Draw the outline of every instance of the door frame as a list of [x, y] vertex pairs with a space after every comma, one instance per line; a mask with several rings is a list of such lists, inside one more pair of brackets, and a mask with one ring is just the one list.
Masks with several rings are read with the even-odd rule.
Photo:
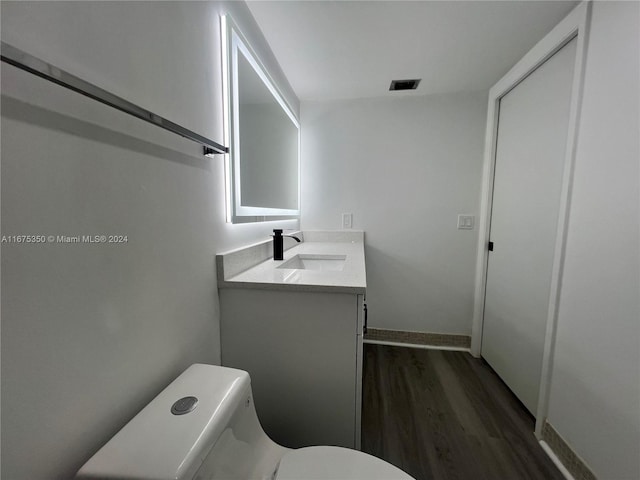
[[569, 121], [562, 179], [562, 184], [552, 270], [551, 282], [536, 421], [536, 436], [540, 439], [542, 426], [547, 415], [550, 378], [555, 344], [556, 327], [564, 262], [578, 127], [582, 97], [584, 70], [592, 2], [586, 1], [577, 6], [550, 32], [541, 40], [506, 74], [489, 90], [483, 169], [476, 269], [471, 348], [472, 355], [480, 357], [482, 349], [482, 339], [487, 271], [489, 253], [488, 248], [492, 206], [499, 109], [499, 102], [504, 96], [553, 55], [573, 39], [577, 39], [574, 75], [571, 92]]

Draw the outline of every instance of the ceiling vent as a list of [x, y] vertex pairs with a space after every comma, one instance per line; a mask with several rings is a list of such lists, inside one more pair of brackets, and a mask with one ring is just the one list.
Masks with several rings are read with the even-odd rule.
[[410, 79], [406, 80], [392, 80], [389, 89], [390, 91], [411, 90], [415, 90], [418, 86], [421, 80], [422, 79]]

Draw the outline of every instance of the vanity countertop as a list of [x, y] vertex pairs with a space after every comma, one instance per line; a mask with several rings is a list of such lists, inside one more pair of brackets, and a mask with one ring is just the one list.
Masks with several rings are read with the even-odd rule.
[[[366, 274], [363, 236], [354, 240], [339, 237], [339, 241], [335, 241], [329, 236], [316, 236], [320, 241], [305, 241], [285, 251], [283, 260], [275, 261], [271, 258], [234, 275], [224, 275], [224, 268], [220, 268], [224, 255], [219, 255], [218, 284], [219, 288], [246, 288], [272, 290], [335, 292], [363, 294], [366, 292]], [[345, 256], [343, 268], [338, 271], [278, 268], [297, 255], [328, 255]], [[304, 234], [305, 238], [315, 238], [310, 234]]]

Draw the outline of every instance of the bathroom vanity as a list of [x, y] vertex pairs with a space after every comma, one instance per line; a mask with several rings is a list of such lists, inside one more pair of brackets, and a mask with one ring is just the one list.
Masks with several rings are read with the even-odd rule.
[[283, 261], [274, 261], [271, 256], [271, 241], [217, 256], [218, 280], [221, 314], [221, 343], [222, 365], [249, 371], [259, 417], [267, 434], [276, 442], [288, 447], [302, 447], [312, 445], [333, 445], [360, 449], [360, 434], [362, 371], [362, 337], [365, 320], [364, 305], [366, 282], [363, 232], [353, 231], [341, 232], [303, 232], [295, 235], [302, 237], [299, 245], [287, 238]]

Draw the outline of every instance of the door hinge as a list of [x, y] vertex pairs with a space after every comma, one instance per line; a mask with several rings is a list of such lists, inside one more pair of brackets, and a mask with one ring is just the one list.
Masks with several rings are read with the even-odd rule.
[[488, 243], [488, 251], [493, 251], [494, 249], [494, 242], [490, 241]]
[[363, 305], [364, 315], [363, 334], [367, 334], [368, 326], [368, 308], [366, 303], [364, 304]]

